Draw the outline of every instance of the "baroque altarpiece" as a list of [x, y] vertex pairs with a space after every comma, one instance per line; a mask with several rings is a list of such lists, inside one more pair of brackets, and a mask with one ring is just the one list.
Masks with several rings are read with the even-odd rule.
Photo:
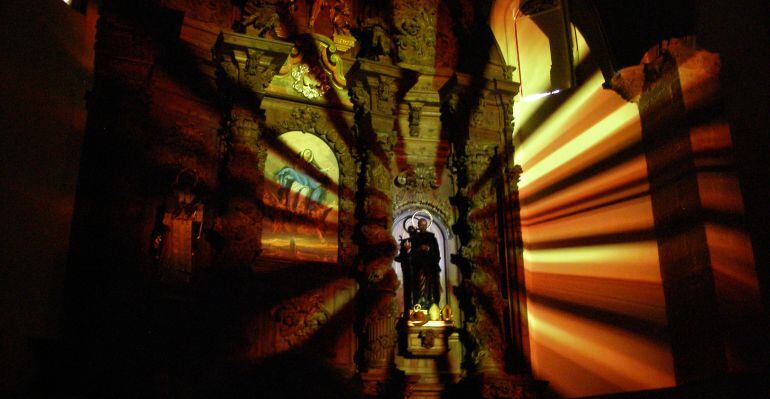
[[[490, 2], [421, 0], [364, 1], [342, 0], [296, 0], [232, 1], [164, 0], [105, 3], [98, 23], [94, 90], [89, 95], [89, 119], [74, 227], [70, 279], [83, 282], [71, 293], [70, 332], [91, 353], [123, 353], [149, 382], [140, 389], [174, 395], [244, 391], [296, 394], [300, 383], [311, 393], [398, 397], [448, 397], [475, 392], [484, 397], [534, 397], [537, 391], [529, 370], [525, 300], [518, 226], [517, 182], [520, 170], [513, 162], [513, 99], [519, 88], [506, 64], [487, 24]], [[405, 233], [435, 236], [436, 292], [415, 316], [417, 282], [410, 280], [402, 252], [420, 250], [409, 245]]]

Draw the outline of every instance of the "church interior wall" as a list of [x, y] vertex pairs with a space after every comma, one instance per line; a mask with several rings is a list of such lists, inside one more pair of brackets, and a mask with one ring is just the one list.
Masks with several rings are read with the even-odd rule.
[[521, 210], [533, 370], [554, 383], [549, 386], [563, 396], [587, 396], [627, 390], [639, 390], [673, 386], [675, 382], [670, 348], [666, 334], [666, 314], [645, 160], [641, 145], [641, 128], [637, 106], [626, 102], [615, 93], [601, 88], [602, 77], [597, 71], [573, 91], [557, 97], [520, 105], [524, 107], [548, 106], [556, 102], [562, 105], [539, 123], [533, 120], [523, 121], [517, 134], [521, 141], [517, 149], [517, 161], [525, 171], [520, 182]]
[[[661, 270], [671, 276], [671, 266], [663, 267], [673, 248], [662, 236], [668, 235], [658, 207], [654, 216], [650, 185], [663, 183], [650, 179], [648, 172], [675, 167], [671, 155], [651, 170], [647, 163], [652, 154], [643, 139], [643, 121], [635, 104], [605, 88], [592, 51], [584, 46], [582, 53], [589, 56], [577, 65], [578, 84], [571, 90], [516, 104], [516, 159], [524, 171], [519, 185], [533, 366], [534, 373], [554, 382], [549, 387], [553, 396], [576, 396], [670, 387], [711, 376], [723, 367], [734, 371], [765, 367], [749, 352], [733, 352], [750, 341], [756, 350], [764, 346], [751, 338], [753, 329], [744, 328], [740, 344], [725, 337], [727, 349], [726, 361], [703, 361], [701, 371], [682, 366], [681, 344], [669, 334], [679, 318], [691, 322], [697, 317], [685, 316], [676, 308], [677, 297], [664, 289], [677, 283], [662, 280]], [[733, 83], [706, 54], [691, 51], [679, 58], [677, 85], [681, 87], [689, 134], [685, 136], [692, 147], [698, 197], [704, 213], [728, 215], [731, 220], [743, 220], [743, 201], [731, 156], [741, 148], [732, 148], [722, 97]], [[760, 285], [763, 277], [755, 273], [754, 254], [763, 254], [763, 248], [752, 249], [746, 225], [714, 216], [703, 216], [710, 264], [714, 274], [714, 294], [721, 310], [710, 314], [705, 330], [719, 320], [725, 328], [735, 327], [764, 311], [731, 308], [737, 301], [761, 307]], [[514, 32], [497, 23], [497, 41], [509, 41]], [[668, 114], [651, 118], [664, 123], [678, 123]], [[712, 23], [702, 28], [707, 40], [717, 29]], [[541, 80], [548, 91], [547, 65], [542, 64]], [[518, 62], [514, 45], [511, 49], [506, 58]], [[592, 348], [612, 351], [598, 358]], [[652, 62], [649, 54], [639, 57], [642, 64]], [[673, 54], [678, 43], [675, 38], [668, 45]], [[614, 356], [628, 360], [603, 363]], [[674, 261], [675, 268], [685, 267], [686, 262]], [[657, 149], [672, 144], [655, 143]], [[715, 45], [696, 39], [697, 44]], [[765, 325], [761, 315], [755, 322]]]
[[[547, 380], [544, 397], [576, 397], [630, 393], [685, 395], [694, 384], [711, 383], [767, 371], [767, 254], [762, 227], [768, 210], [766, 157], [768, 120], [758, 93], [767, 93], [767, 83], [754, 75], [768, 61], [767, 48], [757, 48], [745, 37], [760, 37], [767, 25], [735, 22], [749, 16], [757, 4], [723, 14], [717, 1], [699, 1], [695, 37], [668, 38], [666, 50], [676, 55], [674, 73], [664, 65], [659, 80], [638, 73], [659, 67], [661, 47], [638, 53], [639, 64], [617, 71], [622, 83], [608, 88], [601, 51], [590, 49], [578, 28], [573, 28], [574, 86], [537, 99], [525, 96], [552, 89], [548, 39], [531, 23], [515, 34], [507, 16], [518, 1], [496, 1], [491, 6], [490, 26], [504, 62], [519, 68], [511, 77], [522, 89], [512, 106], [513, 130], [507, 131], [509, 98], [490, 85], [480, 89], [473, 62], [454, 51], [446, 9], [464, 2], [440, 2], [436, 67], [430, 80], [420, 67], [378, 69], [381, 81], [340, 49], [342, 69], [329, 74], [327, 94], [315, 100], [292, 89], [299, 82], [290, 69], [281, 69], [260, 94], [229, 90], [215, 51], [241, 12], [233, 3], [165, 0], [141, 17], [118, 6], [100, 14], [93, 3], [83, 15], [50, 3], [39, 14], [26, 5], [15, 5], [18, 23], [7, 23], [7, 53], [19, 55], [3, 63], [4, 147], [13, 148], [2, 160], [5, 225], [22, 227], [3, 242], [2, 302], [0, 363], [9, 364], [0, 381], [0, 393], [77, 393], [132, 392], [141, 396], [304, 395], [309, 390], [295, 381], [301, 375], [319, 397], [353, 397], [374, 373], [361, 380], [362, 364], [376, 364], [390, 348], [368, 345], [373, 329], [385, 341], [391, 332], [364, 310], [370, 305], [389, 317], [363, 276], [383, 278], [379, 270], [355, 263], [362, 257], [391, 269], [396, 244], [389, 225], [396, 211], [423, 206], [440, 212], [445, 233], [464, 217], [485, 222], [478, 258], [462, 254], [468, 236], [447, 234], [448, 285], [456, 321], [466, 320], [461, 296], [473, 291], [486, 301], [511, 283], [522, 294], [523, 332], [515, 338], [511, 326], [488, 341], [518, 348], [479, 361], [462, 332], [449, 339], [449, 366], [420, 358], [396, 359], [397, 367], [426, 374], [417, 396], [459, 380], [470, 361], [480, 370], [511, 362], [528, 385]], [[288, 261], [285, 255], [303, 252], [302, 243], [285, 241], [280, 257], [264, 249], [264, 235], [293, 228], [265, 222], [286, 209], [266, 205], [260, 192], [281, 190], [265, 166], [268, 157], [297, 158], [305, 149], [280, 142], [282, 133], [308, 131], [325, 142], [338, 161], [339, 177], [324, 180], [327, 165], [316, 160], [285, 165], [319, 169], [320, 191], [331, 191], [337, 215], [326, 228], [337, 229], [336, 260]], [[194, 198], [179, 231], [201, 230], [184, 270], [164, 270], [164, 248], [156, 245], [177, 198]], [[520, 243], [508, 262], [521, 261], [522, 282], [511, 282], [489, 254], [489, 240], [497, 240], [498, 224], [483, 220], [496, 213], [499, 201], [520, 225]], [[469, 172], [488, 202], [463, 214], [455, 204], [474, 195], [458, 189], [455, 133], [464, 116], [473, 153], [481, 167]], [[509, 164], [524, 171], [495, 194], [487, 167], [508, 145], [515, 150]], [[690, 170], [667, 158], [659, 137], [674, 131], [687, 145]], [[353, 93], [354, 81], [381, 94], [367, 99], [373, 136], [359, 146], [362, 96]], [[482, 94], [473, 114], [449, 114], [453, 94]], [[674, 168], [684, 176], [677, 202], [672, 199], [660, 171]], [[681, 97], [652, 101], [650, 95], [673, 75]], [[463, 255], [484, 264], [470, 288], [463, 286]], [[311, 238], [311, 245], [331, 245], [310, 222], [292, 227]], [[666, 220], [686, 215], [695, 227], [684, 232], [666, 227]], [[511, 37], [529, 35], [522, 60]], [[482, 317], [473, 334], [487, 335], [489, 320]], [[39, 25], [49, 39], [28, 41]], [[698, 207], [694, 216], [677, 209], [683, 203]], [[678, 111], [655, 112], [659, 105], [676, 104]], [[455, 74], [450, 63], [465, 64], [466, 71]], [[515, 186], [515, 201], [499, 194]], [[348, 80], [344, 89], [331, 83], [335, 77]], [[395, 155], [379, 159], [378, 147]], [[323, 21], [318, 29], [332, 29], [333, 21]], [[502, 355], [526, 358], [520, 364]], [[305, 14], [310, 2], [297, 1]], [[396, 83], [417, 88], [407, 93]]]

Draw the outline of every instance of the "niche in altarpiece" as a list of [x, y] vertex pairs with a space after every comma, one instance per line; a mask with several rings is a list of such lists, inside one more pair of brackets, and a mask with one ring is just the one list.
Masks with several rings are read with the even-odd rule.
[[338, 193], [340, 171], [338, 162], [331, 148], [319, 136], [299, 131], [291, 131], [278, 136], [276, 145], [268, 150], [264, 171], [265, 181], [263, 200], [266, 207], [262, 238], [262, 253], [264, 257], [295, 261], [307, 261], [336, 263], [338, 259], [339, 198]]

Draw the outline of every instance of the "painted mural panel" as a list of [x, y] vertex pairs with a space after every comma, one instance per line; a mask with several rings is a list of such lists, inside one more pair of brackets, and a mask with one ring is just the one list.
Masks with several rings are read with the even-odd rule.
[[339, 168], [336, 158], [330, 147], [320, 138], [312, 134], [296, 131], [280, 135], [276, 143], [268, 152], [265, 165], [265, 186], [263, 199], [266, 209], [266, 215], [262, 239], [262, 256], [288, 260], [326, 262], [336, 263], [338, 248], [338, 194]]

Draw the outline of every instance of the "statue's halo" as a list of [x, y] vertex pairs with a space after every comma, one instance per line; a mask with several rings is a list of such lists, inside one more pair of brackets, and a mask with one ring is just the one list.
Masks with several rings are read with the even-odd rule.
[[428, 230], [432, 225], [433, 221], [433, 217], [431, 213], [426, 209], [420, 209], [422, 210], [418, 210], [412, 215], [411, 220], [411, 224], [413, 228], [417, 229], [417, 227], [415, 223], [415, 217], [420, 213], [425, 213], [429, 217], [430, 221], [427, 228]]

